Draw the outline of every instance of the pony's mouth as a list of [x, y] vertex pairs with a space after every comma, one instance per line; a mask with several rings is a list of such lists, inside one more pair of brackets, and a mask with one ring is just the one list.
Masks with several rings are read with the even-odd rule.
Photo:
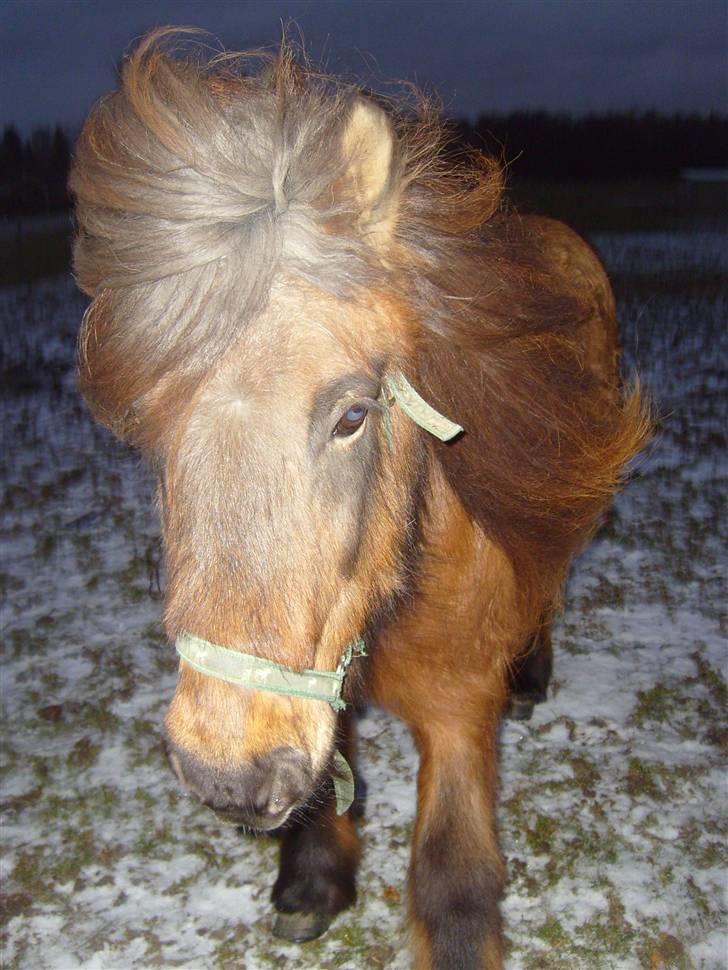
[[268, 815], [264, 820], [254, 816], [240, 808], [234, 807], [219, 808], [206, 805], [218, 819], [226, 824], [238, 827], [242, 827], [260, 832], [269, 832], [284, 826], [296, 806], [286, 808], [276, 815]]

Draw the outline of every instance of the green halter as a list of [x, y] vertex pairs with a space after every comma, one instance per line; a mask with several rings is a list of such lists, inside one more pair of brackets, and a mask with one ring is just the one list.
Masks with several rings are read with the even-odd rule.
[[[186, 632], [177, 637], [176, 649], [182, 659], [199, 672], [248, 689], [257, 689], [279, 694], [323, 701], [330, 704], [337, 713], [347, 708], [342, 696], [345, 677], [352, 660], [366, 655], [365, 642], [358, 636], [346, 646], [335, 672], [306, 670], [300, 672], [260, 657], [223, 647]], [[430, 406], [415, 390], [400, 371], [385, 378], [386, 385], [393, 398], [414, 422], [444, 442], [458, 435], [463, 429]], [[343, 755], [335, 750], [333, 779], [338, 814], [343, 814], [350, 807], [354, 797], [354, 781], [351, 769]], [[387, 410], [385, 429], [389, 438], [391, 431]]]
[[385, 383], [393, 397], [408, 417], [421, 427], [442, 441], [447, 442], [459, 434], [464, 430], [462, 426], [454, 422], [436, 410], [422, 398], [401, 372], [397, 370], [396, 374], [385, 376]]

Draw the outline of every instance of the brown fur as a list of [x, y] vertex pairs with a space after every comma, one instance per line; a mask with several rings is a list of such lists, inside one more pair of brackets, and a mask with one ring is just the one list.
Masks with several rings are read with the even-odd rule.
[[[503, 202], [501, 173], [493, 160], [476, 155], [455, 164], [442, 152], [448, 138], [430, 110], [386, 112], [351, 89], [296, 66], [288, 49], [256, 75], [235, 74], [232, 59], [209, 63], [167, 55], [165, 34], [147, 38], [125, 64], [120, 90], [92, 111], [78, 144], [71, 184], [77, 204], [76, 274], [93, 300], [83, 324], [79, 362], [81, 387], [97, 417], [147, 454], [160, 474], [159, 501], [170, 568], [164, 621], [171, 638], [183, 630], [299, 668], [334, 669], [345, 643], [367, 630], [371, 659], [352, 668], [349, 691], [368, 695], [411, 725], [422, 757], [409, 896], [417, 970], [491, 970], [502, 963], [497, 899], [503, 878], [495, 831], [496, 724], [505, 704], [507, 668], [557, 605], [569, 562], [591, 536], [650, 425], [637, 388], [623, 395], [618, 384], [615, 306], [605, 273], [587, 244], [560, 223], [516, 216]], [[324, 776], [336, 738], [336, 717], [324, 703], [246, 691], [202, 676], [183, 663], [166, 728], [181, 775], [191, 763], [202, 790], [239, 790], [281, 750], [301, 753], [316, 784]], [[324, 906], [332, 914], [350, 902], [358, 849], [351, 821], [321, 826], [291, 836], [277, 890], [280, 899], [298, 899], [307, 879], [299, 860], [328, 833], [333, 891]], [[459, 441], [437, 445], [396, 407], [391, 408], [391, 439], [385, 429], [383, 374], [400, 369], [437, 409], [466, 427]], [[337, 418], [362, 399], [369, 411], [363, 430], [349, 440], [332, 437]]]

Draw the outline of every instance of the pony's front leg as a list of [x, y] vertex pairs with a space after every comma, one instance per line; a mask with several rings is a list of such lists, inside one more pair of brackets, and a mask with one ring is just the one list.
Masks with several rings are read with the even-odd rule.
[[502, 967], [502, 943], [499, 904], [503, 881], [503, 867], [496, 840], [494, 809], [496, 770], [496, 722], [495, 718], [484, 736], [467, 735], [457, 723], [432, 724], [416, 733], [421, 759], [418, 780], [418, 807], [409, 880], [410, 918], [414, 936], [415, 970], [495, 970]]
[[[322, 789], [320, 803], [309, 806], [295, 819], [289, 822], [282, 836], [279, 873], [271, 896], [277, 911], [273, 932], [278, 937], [296, 942], [314, 939], [324, 933], [336, 915], [356, 901], [355, 875], [360, 855], [359, 839], [351, 809], [342, 815], [337, 815], [333, 784]], [[353, 767], [354, 757], [353, 727], [349, 715], [340, 715], [344, 735], [338, 747]]]

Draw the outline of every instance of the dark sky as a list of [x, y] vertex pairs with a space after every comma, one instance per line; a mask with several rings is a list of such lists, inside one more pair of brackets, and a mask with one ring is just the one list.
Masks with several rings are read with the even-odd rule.
[[448, 112], [474, 118], [480, 109], [546, 108], [580, 113], [591, 110], [656, 108], [665, 111], [728, 111], [728, 0], [356, 0], [207, 0], [0, 0], [0, 125], [15, 121], [25, 133], [34, 125], [57, 122], [75, 126], [98, 96], [113, 88], [118, 57], [132, 40], [154, 25], [185, 24], [207, 28], [228, 50], [273, 44], [280, 36], [281, 20], [295, 19], [313, 58], [332, 72], [351, 72], [371, 84], [376, 78], [409, 80], [440, 96]]

